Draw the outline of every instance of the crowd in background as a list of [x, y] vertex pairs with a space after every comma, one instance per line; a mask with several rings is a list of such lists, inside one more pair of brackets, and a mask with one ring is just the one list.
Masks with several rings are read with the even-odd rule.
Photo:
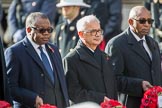
[[[20, 40], [24, 37], [25, 33], [24, 25], [25, 21], [26, 18], [29, 13], [37, 11], [45, 13], [48, 17], [49, 16], [51, 22], [54, 27], [54, 28], [58, 25], [63, 21], [65, 16], [62, 16], [61, 13], [62, 13], [60, 8], [55, 6], [57, 2], [58, 4], [59, 0], [45, 0], [47, 1], [40, 0], [36, 0], [32, 1], [28, 0], [13, 0], [10, 5], [8, 10], [7, 15], [4, 16], [6, 20], [6, 27], [4, 27], [3, 35], [3, 39], [5, 47], [7, 47]], [[85, 3], [91, 5], [91, 8], [87, 9], [83, 7], [81, 7], [80, 11], [80, 15], [82, 16], [90, 14], [93, 14], [97, 16], [101, 22], [101, 26], [103, 30], [104, 28], [104, 39], [106, 43], [109, 39], [118, 34], [121, 32], [122, 14], [122, 1], [120, 0], [112, 1], [114, 0], [85, 0]], [[50, 40], [53, 41], [54, 39]], [[102, 14], [99, 13], [103, 12], [102, 13]], [[50, 6], [50, 10], [49, 8]]]

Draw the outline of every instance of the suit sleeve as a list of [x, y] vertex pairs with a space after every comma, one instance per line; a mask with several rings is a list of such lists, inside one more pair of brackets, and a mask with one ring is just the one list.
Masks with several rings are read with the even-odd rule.
[[[143, 79], [133, 78], [125, 75], [127, 71], [125, 68], [124, 56], [123, 56], [121, 51], [120, 51], [119, 47], [118, 47], [110, 42], [109, 42], [106, 47], [106, 54], [107, 52], [110, 57], [110, 60], [113, 66], [113, 71], [115, 72], [117, 80], [117, 83], [118, 91], [129, 95], [131, 96], [135, 96], [139, 97], [143, 96], [142, 83]], [[131, 73], [130, 71], [129, 73]]]
[[13, 100], [17, 101], [21, 103], [23, 103], [27, 105], [30, 105], [30, 107], [33, 107], [35, 103], [35, 101], [37, 94], [29, 90], [19, 86], [19, 81], [20, 83], [19, 77], [21, 73], [20, 71], [22, 67], [21, 68], [21, 64], [19, 60], [16, 56], [14, 51], [10, 48], [11, 49], [7, 49], [5, 52], [5, 56], [7, 71], [7, 76], [9, 80], [8, 82]]
[[79, 80], [78, 69], [80, 68], [76, 68], [79, 66], [79, 62], [76, 61], [78, 60], [72, 61], [71, 59], [67, 58], [66, 57], [63, 61], [64, 65], [64, 70], [66, 74], [66, 78], [68, 91], [70, 99], [75, 103], [78, 103], [86, 101], [92, 101], [97, 103], [101, 103], [104, 99], [104, 96], [106, 96], [106, 94], [98, 92], [91, 90], [86, 89], [83, 85], [80, 84], [81, 80]]

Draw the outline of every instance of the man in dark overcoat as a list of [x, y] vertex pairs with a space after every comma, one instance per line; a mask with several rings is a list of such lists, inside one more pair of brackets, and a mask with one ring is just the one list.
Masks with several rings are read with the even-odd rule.
[[62, 61], [60, 54], [57, 47], [50, 43], [49, 42], [51, 35], [53, 28], [52, 30], [51, 24], [48, 18], [45, 14], [39, 12], [35, 12], [30, 14], [27, 18], [26, 23], [26, 30], [27, 36], [22, 40], [6, 49], [5, 53], [5, 57], [7, 70], [7, 74], [10, 91], [13, 100], [14, 108], [40, 108], [41, 105], [45, 104], [49, 104], [57, 106], [57, 108], [65, 108], [69, 106], [69, 100], [66, 85]]
[[153, 23], [153, 19], [151, 19], [151, 15], [149, 11], [143, 6], [136, 6], [131, 9], [129, 16], [128, 22], [129, 24], [129, 28], [125, 30], [125, 31], [108, 42], [107, 46], [105, 51], [109, 54], [110, 58], [110, 60], [112, 63], [114, 72], [115, 72], [117, 80], [118, 88], [119, 93], [124, 93], [126, 96], [125, 100], [127, 108], [139, 108], [141, 103], [141, 100], [143, 96], [143, 93], [151, 87], [154, 86], [158, 86], [156, 85], [162, 86], [162, 75], [160, 63], [160, 53], [158, 45], [156, 41], [147, 34], [149, 33], [152, 23]]
[[93, 15], [89, 15], [82, 18], [77, 22], [77, 29], [80, 40], [74, 50], [67, 54], [63, 60], [64, 62], [64, 69], [66, 74], [66, 78], [69, 96], [72, 102], [77, 103], [83, 102], [86, 101], [91, 101], [95, 102], [99, 104], [109, 98], [113, 99], [117, 99], [117, 93], [116, 82], [114, 74], [112, 70], [112, 68], [109, 61], [109, 57], [105, 53], [101, 51], [98, 47], [103, 38], [103, 32], [100, 26], [100, 23], [98, 19]]

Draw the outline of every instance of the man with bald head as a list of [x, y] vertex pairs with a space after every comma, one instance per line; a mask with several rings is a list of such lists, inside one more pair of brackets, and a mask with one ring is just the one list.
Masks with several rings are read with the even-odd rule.
[[118, 86], [118, 90], [119, 94], [124, 93], [126, 97], [126, 104], [127, 108], [139, 108], [141, 103], [141, 99], [143, 96], [143, 94], [146, 90], [155, 85], [162, 85], [162, 75], [160, 65], [160, 53], [158, 45], [156, 41], [151, 38], [148, 34], [152, 24], [154, 20], [151, 17], [151, 15], [149, 11], [143, 6], [136, 6], [131, 9], [129, 16], [128, 23], [129, 23], [129, 27], [122, 33], [110, 40], [107, 45], [105, 51], [109, 54], [111, 62], [113, 66], [113, 69], [116, 75]]

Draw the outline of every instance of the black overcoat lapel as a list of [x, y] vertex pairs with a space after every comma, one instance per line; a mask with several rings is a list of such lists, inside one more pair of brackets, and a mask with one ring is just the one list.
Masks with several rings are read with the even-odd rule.
[[52, 84], [53, 84], [53, 83], [50, 77], [46, 71], [46, 70], [42, 62], [37, 53], [34, 49], [33, 47], [27, 38], [25, 38], [23, 42], [23, 44], [25, 48], [25, 49], [29, 55], [30, 57], [31, 55], [31, 57], [34, 61], [34, 63], [35, 61], [37, 65], [38, 63], [38, 66], [44, 71], [39, 71], [44, 73], [42, 74], [45, 74]]
[[84, 48], [80, 48], [78, 47], [74, 50], [76, 50], [81, 60], [88, 63], [89, 65], [93, 65], [93, 67], [101, 69], [99, 68], [101, 68], [99, 64], [98, 64], [94, 58], [92, 58], [92, 56], [85, 51]]
[[142, 59], [149, 64], [150, 64], [150, 58], [149, 60], [146, 54], [143, 50], [140, 45], [134, 37], [132, 33], [131, 33], [129, 29], [128, 29], [126, 33], [126, 35], [128, 43], [128, 48], [129, 46], [131, 50], [132, 48], [132, 52], [133, 50], [137, 55], [141, 56]]

